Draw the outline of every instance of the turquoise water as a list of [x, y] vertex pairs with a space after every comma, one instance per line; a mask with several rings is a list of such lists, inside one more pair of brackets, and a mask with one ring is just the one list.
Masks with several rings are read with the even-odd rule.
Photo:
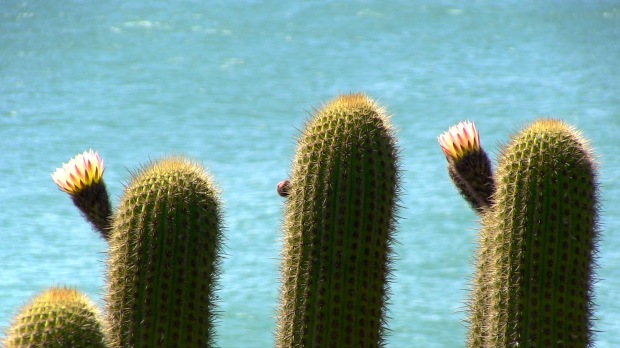
[[101, 304], [106, 244], [89, 228], [65, 194], [57, 190], [49, 174], [76, 154], [93, 147], [106, 160], [106, 182], [116, 205], [131, 172], [147, 162], [169, 154], [182, 154], [200, 162], [218, 179], [226, 206], [227, 240], [220, 295], [219, 345], [223, 347], [272, 347], [278, 291], [278, 263], [281, 237], [282, 201], [274, 186], [288, 175], [298, 133], [312, 110], [341, 93], [363, 91], [385, 106], [398, 130], [404, 182], [390, 313], [388, 347], [463, 347], [466, 328], [462, 322], [478, 220], [450, 183], [436, 136], [460, 120], [475, 120], [484, 145], [493, 157], [510, 135], [539, 116], [558, 117], [580, 128], [600, 155], [600, 176], [603, 208], [596, 302], [596, 347], [620, 347], [620, 243], [618, 209], [620, 202], [620, 161], [617, 143], [620, 126], [620, 4], [616, 1], [474, 1], [458, 5], [445, 1], [368, 1], [352, 4], [325, 1], [291, 4], [274, 1], [186, 1], [164, 2], [120, 1], [3, 1], [0, 7], [0, 277], [0, 327], [6, 327], [20, 306], [47, 286], [63, 284], [77, 287]]

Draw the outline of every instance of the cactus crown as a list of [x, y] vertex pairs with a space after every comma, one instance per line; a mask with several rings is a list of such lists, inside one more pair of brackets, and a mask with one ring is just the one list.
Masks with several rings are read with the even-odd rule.
[[598, 236], [598, 204], [595, 163], [591, 148], [582, 136], [572, 127], [558, 120], [539, 120], [515, 136], [500, 155], [496, 176], [497, 188], [491, 210], [483, 214], [477, 275], [472, 301], [469, 347], [526, 346], [554, 346], [561, 343], [571, 346], [585, 347], [591, 343], [591, 326], [594, 266], [594, 258]]
[[21, 310], [14, 320], [13, 325], [9, 328], [5, 342], [7, 348], [36, 347], [106, 347], [102, 327], [97, 308], [86, 296], [74, 289], [68, 288], [52, 287], [37, 296]]
[[219, 271], [221, 242], [223, 230], [219, 192], [211, 177], [197, 164], [182, 158], [173, 157], [163, 159], [144, 168], [134, 175], [125, 192], [115, 218], [110, 243], [110, 255], [108, 263], [108, 292], [106, 296], [109, 327], [112, 344], [118, 346], [168, 346], [193, 347], [213, 345], [215, 332], [214, 323], [216, 318], [215, 293]]
[[284, 226], [285, 236], [283, 253], [281, 301], [276, 345], [280, 347], [301, 346], [371, 346], [383, 344], [388, 296], [387, 286], [390, 275], [390, 257], [398, 188], [397, 150], [392, 128], [384, 110], [364, 94], [342, 95], [317, 111], [302, 133], [293, 165]]

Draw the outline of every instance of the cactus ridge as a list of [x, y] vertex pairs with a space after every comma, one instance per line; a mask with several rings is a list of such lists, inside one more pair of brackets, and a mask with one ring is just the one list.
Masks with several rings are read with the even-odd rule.
[[397, 150], [392, 128], [382, 109], [366, 96], [357, 94], [341, 96], [323, 107], [307, 125], [299, 141], [299, 146], [293, 166], [284, 226], [285, 234], [283, 253], [281, 303], [276, 340], [279, 347], [305, 346], [332, 346], [351, 347], [383, 345], [388, 288], [398, 186]]
[[594, 156], [589, 145], [575, 129], [558, 120], [539, 120], [513, 138], [508, 147], [501, 153], [496, 176], [497, 187], [492, 210], [483, 215], [476, 286], [472, 295], [471, 326], [469, 341], [469, 347], [528, 346], [552, 347], [559, 344], [568, 347], [583, 347], [591, 345], [594, 267], [598, 236], [597, 214], [599, 209]]
[[102, 325], [97, 308], [86, 296], [74, 289], [68, 288], [53, 287], [37, 295], [29, 304], [25, 305], [14, 319], [11, 327], [7, 330], [4, 342], [6, 348], [37, 347], [74, 347], [78, 348], [97, 347], [106, 347]]
[[171, 346], [196, 347], [214, 344], [214, 328], [217, 279], [219, 272], [222, 232], [223, 227], [219, 195], [211, 177], [198, 165], [180, 157], [170, 157], [149, 165], [134, 175], [125, 192], [115, 218], [110, 244], [107, 279], [108, 283], [107, 297], [109, 330], [113, 345], [120, 346], [145, 346], [152, 347]]

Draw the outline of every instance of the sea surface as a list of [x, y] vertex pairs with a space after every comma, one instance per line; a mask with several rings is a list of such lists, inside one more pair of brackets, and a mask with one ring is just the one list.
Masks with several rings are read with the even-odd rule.
[[620, 155], [620, 3], [616, 1], [368, 1], [348, 2], [326, 1], [95, 1], [1, 0], [0, 13], [0, 328], [6, 328], [22, 304], [52, 284], [76, 287], [102, 306], [107, 245], [81, 216], [66, 194], [58, 190], [49, 175], [75, 155], [91, 148], [99, 152], [106, 164], [105, 180], [116, 207], [131, 174], [148, 163], [169, 155], [183, 155], [202, 164], [217, 180], [225, 204], [226, 254], [222, 267], [217, 344], [222, 347], [273, 347], [278, 293], [283, 201], [275, 192], [276, 184], [289, 175], [298, 135], [314, 110], [342, 93], [364, 92], [384, 106], [398, 132], [403, 184], [390, 307], [388, 347], [464, 347], [466, 333], [465, 310], [479, 220], [452, 185], [436, 137], [459, 120], [473, 120], [480, 131], [482, 144], [493, 159], [514, 133], [539, 117], [559, 118], [579, 128], [598, 154], [602, 212], [595, 301], [595, 347], [620, 347]]

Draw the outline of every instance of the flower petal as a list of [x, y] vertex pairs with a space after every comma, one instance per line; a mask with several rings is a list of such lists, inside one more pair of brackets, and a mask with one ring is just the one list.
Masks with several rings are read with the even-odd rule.
[[76, 156], [52, 174], [52, 178], [57, 185], [61, 190], [73, 195], [87, 187], [102, 180], [104, 169], [105, 169], [100, 155], [92, 150], [86, 151]]
[[475, 127], [474, 123], [469, 121], [465, 121], [451, 127], [445, 132], [441, 134], [438, 138], [441, 147], [445, 155], [448, 160], [458, 160], [462, 158], [466, 155], [473, 152], [480, 151], [480, 142], [479, 133]]

